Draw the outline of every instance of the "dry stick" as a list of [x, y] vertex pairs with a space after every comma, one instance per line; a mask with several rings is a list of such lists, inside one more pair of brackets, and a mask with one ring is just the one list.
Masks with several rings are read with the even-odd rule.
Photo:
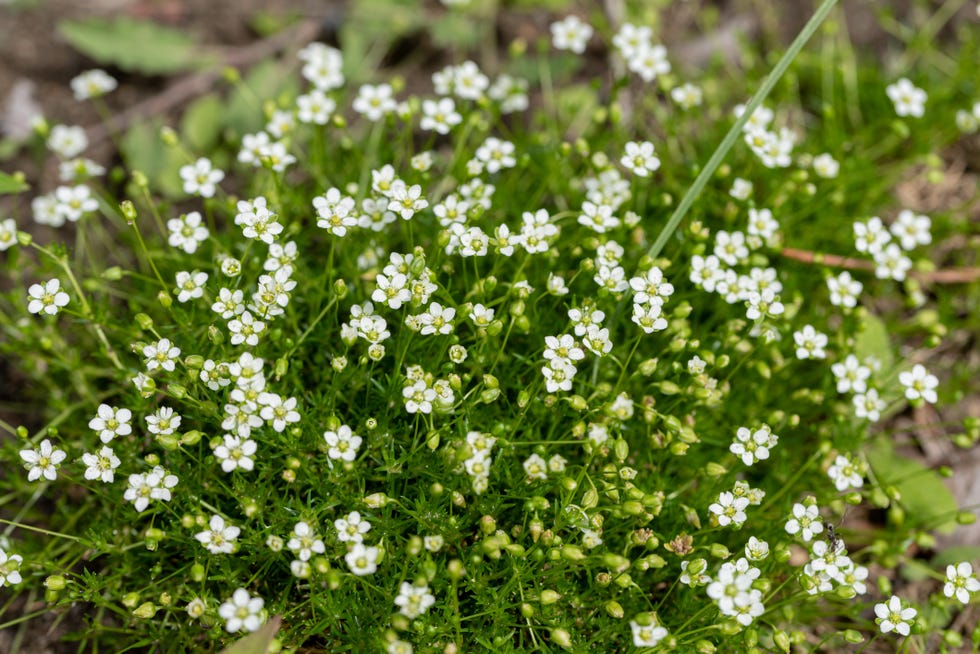
[[[870, 271], [875, 269], [873, 262], [865, 260], [831, 254], [820, 253], [792, 248], [784, 248], [779, 252], [783, 257], [802, 262], [854, 270], [866, 270]], [[909, 277], [926, 282], [946, 284], [968, 283], [980, 280], [980, 267], [969, 267], [930, 271], [909, 271]]]
[[88, 141], [93, 144], [100, 142], [113, 134], [121, 133], [137, 121], [166, 112], [185, 103], [189, 100], [210, 91], [221, 78], [225, 67], [242, 68], [270, 56], [287, 47], [304, 44], [316, 38], [323, 24], [321, 20], [308, 19], [291, 29], [282, 31], [248, 46], [234, 50], [218, 66], [178, 79], [158, 94], [136, 104], [110, 118], [107, 123], [101, 123], [87, 128]]

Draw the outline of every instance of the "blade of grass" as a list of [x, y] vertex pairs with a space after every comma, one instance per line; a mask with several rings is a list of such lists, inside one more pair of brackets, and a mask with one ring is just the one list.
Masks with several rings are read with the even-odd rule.
[[708, 161], [669, 219], [666, 225], [646, 254], [653, 259], [659, 255], [666, 243], [726, 156], [754, 112], [762, 103], [803, 47], [816, 31], [835, 5], [838, 0], [824, 0], [819, 7], [766, 78], [764, 82]]

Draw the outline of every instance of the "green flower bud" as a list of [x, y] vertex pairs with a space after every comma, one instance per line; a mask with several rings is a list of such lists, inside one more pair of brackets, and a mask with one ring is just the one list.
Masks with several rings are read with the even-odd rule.
[[52, 575], [45, 578], [44, 585], [48, 590], [56, 592], [62, 590], [67, 586], [67, 581], [65, 577], [61, 575]]
[[143, 619], [151, 619], [155, 614], [158, 608], [151, 602], [145, 602], [135, 609], [132, 613], [136, 616]]
[[567, 649], [571, 649], [573, 645], [570, 634], [567, 630], [558, 628], [560, 629], [552, 629], [550, 633], [552, 641], [561, 647]]
[[550, 605], [555, 603], [559, 601], [562, 595], [555, 591], [550, 589], [546, 589], [541, 592], [540, 597], [540, 603], [543, 605]]
[[852, 644], [858, 644], [864, 642], [865, 638], [858, 630], [848, 629], [843, 632], [842, 636], [845, 641]]
[[622, 619], [625, 614], [623, 607], [616, 600], [610, 600], [605, 603], [604, 607], [607, 613], [612, 617], [618, 619]]

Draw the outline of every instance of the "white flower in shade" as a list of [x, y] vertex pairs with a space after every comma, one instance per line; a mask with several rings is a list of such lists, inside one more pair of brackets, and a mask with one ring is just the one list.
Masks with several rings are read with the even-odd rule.
[[215, 458], [220, 461], [223, 472], [230, 472], [237, 469], [250, 471], [255, 467], [253, 458], [257, 449], [256, 442], [247, 438], [225, 433], [223, 437], [223, 443], [214, 448]]
[[28, 311], [33, 314], [43, 313], [49, 315], [55, 315], [69, 303], [69, 295], [62, 290], [58, 279], [52, 279], [42, 284], [32, 284], [28, 290]]
[[924, 106], [928, 96], [925, 91], [916, 87], [906, 78], [902, 78], [886, 88], [886, 93], [893, 103], [897, 115], [902, 116], [922, 117], [924, 113]]
[[899, 597], [893, 595], [886, 603], [876, 604], [874, 610], [882, 633], [888, 633], [894, 631], [903, 636], [908, 636], [912, 625], [917, 613], [916, 609], [904, 606]]
[[652, 29], [648, 26], [637, 26], [631, 23], [627, 22], [622, 24], [612, 40], [613, 45], [618, 49], [623, 58], [628, 60], [639, 50], [652, 44]]
[[114, 480], [114, 471], [120, 464], [120, 460], [114, 453], [113, 449], [107, 446], [103, 446], [97, 454], [87, 453], [83, 454], [82, 458], [82, 462], [86, 467], [84, 477], [89, 480], [94, 480], [99, 479], [105, 483], [112, 483]]
[[146, 416], [147, 430], [154, 434], [161, 435], [172, 435], [180, 425], [182, 420], [180, 415], [175, 413], [174, 409], [167, 407], [161, 407], [153, 414]]
[[967, 605], [970, 601], [971, 594], [980, 591], [980, 583], [973, 571], [971, 563], [967, 562], [961, 562], [956, 565], [948, 565], [946, 569], [946, 582], [944, 585], [943, 592], [945, 596], [950, 598], [954, 597], [960, 602]]
[[308, 523], [301, 521], [294, 526], [293, 535], [287, 543], [287, 547], [295, 554], [300, 561], [308, 561], [314, 553], [322, 555], [325, 551], [325, 545]]
[[876, 264], [875, 275], [878, 279], [892, 279], [896, 281], [903, 281], [906, 277], [907, 272], [911, 269], [912, 265], [911, 261], [904, 253], [897, 243], [890, 243], [873, 256]]
[[690, 83], [684, 83], [671, 89], [671, 97], [683, 110], [688, 110], [701, 105], [703, 101], [703, 93], [700, 87]]
[[494, 137], [488, 137], [477, 149], [475, 153], [476, 159], [483, 163], [486, 172], [492, 174], [498, 172], [502, 169], [515, 167], [516, 163], [515, 152], [515, 147], [513, 143]]
[[32, 482], [42, 478], [53, 482], [57, 477], [57, 471], [60, 464], [66, 457], [66, 453], [62, 450], [53, 447], [49, 439], [44, 439], [37, 448], [20, 450], [19, 454], [24, 463], [24, 467], [28, 470], [28, 480]]
[[661, 626], [652, 624], [646, 625], [641, 625], [635, 620], [630, 622], [630, 626], [632, 631], [634, 647], [656, 647], [668, 634], [667, 629]]
[[265, 601], [259, 597], [251, 597], [246, 589], [240, 588], [235, 591], [230, 599], [220, 605], [218, 612], [219, 616], [226, 621], [225, 628], [230, 633], [241, 631], [254, 632], [261, 626], [262, 622], [261, 616]]
[[343, 86], [344, 82], [342, 53], [335, 48], [319, 42], [312, 42], [300, 50], [297, 56], [303, 62], [302, 75], [316, 87], [324, 91], [328, 91]]
[[736, 178], [733, 183], [732, 187], [729, 192], [730, 196], [738, 200], [744, 201], [751, 197], [753, 187], [753, 183], [742, 178]]
[[827, 285], [830, 292], [830, 302], [835, 306], [841, 306], [847, 308], [854, 308], [864, 286], [858, 281], [853, 279], [848, 271], [844, 271], [836, 277], [831, 277], [827, 278]]
[[792, 509], [792, 516], [785, 526], [785, 530], [792, 535], [800, 534], [801, 538], [807, 542], [813, 539], [813, 535], [823, 532], [823, 524], [820, 518], [818, 505], [814, 504], [805, 505], [800, 503], [795, 503]]
[[560, 50], [568, 50], [578, 54], [584, 53], [588, 42], [594, 32], [593, 28], [576, 16], [570, 15], [561, 21], [552, 23], [550, 27], [553, 46]]
[[345, 560], [352, 574], [359, 576], [363, 576], [373, 574], [377, 569], [377, 564], [380, 554], [379, 548], [366, 546], [358, 542], [353, 545], [345, 556]]
[[96, 432], [102, 442], [108, 444], [117, 436], [125, 436], [132, 433], [130, 422], [132, 418], [132, 413], [129, 409], [112, 407], [106, 404], [100, 404], [97, 410], [97, 415], [88, 422], [88, 427]]
[[340, 518], [334, 521], [334, 525], [337, 531], [337, 538], [342, 542], [358, 543], [363, 542], [363, 537], [371, 528], [370, 523], [363, 519], [359, 512], [353, 511], [343, 518]]
[[[66, 215], [62, 212], [61, 206], [54, 193], [44, 195], [40, 195], [34, 198], [31, 203], [32, 217], [37, 224], [46, 225], [56, 228], [63, 226], [66, 220]], [[10, 236], [11, 240], [16, 235], [13, 231]], [[12, 245], [12, 240], [7, 246]], [[4, 249], [0, 244], [0, 249]]]
[[124, 500], [133, 503], [135, 509], [139, 512], [144, 511], [152, 500], [168, 501], [172, 499], [170, 490], [178, 484], [178, 478], [159, 466], [155, 466], [150, 473], [131, 474], [128, 479], [129, 485], [124, 494]]
[[797, 358], [801, 360], [810, 359], [822, 359], [826, 357], [825, 348], [829, 338], [824, 334], [816, 331], [811, 325], [805, 325], [801, 330], [794, 332], [794, 340], [797, 347], [796, 352]]
[[423, 614], [435, 603], [435, 597], [430, 593], [427, 585], [417, 586], [407, 582], [402, 582], [399, 593], [395, 600], [395, 605], [399, 607], [399, 613], [410, 619], [414, 619]]
[[914, 402], [920, 399], [930, 404], [935, 404], [938, 400], [937, 394], [935, 390], [938, 385], [938, 379], [927, 371], [925, 367], [920, 364], [915, 364], [911, 371], [904, 371], [899, 374], [899, 381], [905, 389], [905, 397], [909, 400]]
[[200, 271], [181, 271], [176, 274], [176, 287], [174, 290], [177, 294], [178, 302], [184, 303], [190, 300], [202, 297], [204, 292], [204, 286], [208, 278], [208, 274]]
[[819, 177], [826, 178], [836, 178], [839, 172], [840, 164], [828, 153], [824, 153], [814, 157], [812, 164], [814, 171]]
[[201, 157], [194, 164], [181, 167], [179, 173], [182, 180], [184, 192], [193, 195], [198, 195], [205, 198], [213, 197], [216, 191], [218, 183], [224, 179], [225, 173], [219, 169], [215, 169], [209, 159]]
[[145, 362], [147, 371], [153, 371], [159, 369], [171, 372], [175, 370], [175, 363], [181, 352], [181, 350], [172, 344], [169, 339], [163, 338], [156, 343], [147, 345], [142, 350], [143, 354], [146, 358]]
[[834, 483], [837, 491], [845, 491], [853, 488], [857, 489], [863, 487], [863, 464], [858, 460], [853, 460], [844, 455], [838, 455], [835, 459], [833, 464], [828, 468], [828, 475]]
[[489, 97], [499, 103], [499, 110], [503, 114], [525, 111], [529, 105], [528, 89], [529, 85], [527, 80], [501, 73], [487, 92]]
[[195, 534], [195, 538], [210, 552], [214, 554], [224, 553], [229, 554], [234, 552], [236, 545], [235, 541], [241, 532], [240, 528], [226, 523], [220, 515], [213, 515], [209, 522], [209, 529]]
[[168, 243], [173, 247], [179, 248], [189, 254], [196, 252], [198, 245], [207, 239], [209, 235], [208, 229], [202, 225], [202, 217], [199, 212], [193, 211], [176, 218], [168, 220], [167, 225], [169, 232]]
[[14, 554], [9, 554], [2, 548], [0, 548], [0, 587], [16, 585], [22, 583], [22, 577], [19, 571], [23, 561], [22, 555]]
[[631, 141], [626, 143], [624, 153], [619, 162], [634, 174], [640, 177], [647, 177], [653, 172], [660, 168], [661, 162], [659, 158], [655, 156], [654, 149], [654, 145], [650, 141], [636, 142]]
[[319, 89], [313, 89], [308, 93], [297, 97], [297, 116], [300, 122], [309, 124], [326, 125], [336, 109], [336, 103], [331, 98], [327, 97], [323, 91]]
[[82, 101], [103, 96], [116, 89], [118, 85], [116, 79], [101, 69], [93, 69], [84, 72], [73, 78], [70, 82], [70, 86], [76, 100]]
[[907, 251], [911, 250], [920, 245], [926, 245], [931, 243], [931, 220], [928, 216], [916, 214], [909, 210], [903, 210], [889, 228], [893, 236], [899, 240], [902, 248]]
[[668, 74], [671, 70], [671, 66], [667, 58], [667, 50], [660, 44], [647, 44], [637, 49], [627, 61], [627, 66], [629, 70], [637, 74], [646, 82], [651, 82], [659, 76]]
[[331, 459], [336, 460], [350, 462], [356, 458], [358, 449], [362, 442], [362, 438], [354, 433], [350, 427], [346, 425], [342, 425], [335, 431], [326, 431], [322, 434], [328, 447], [328, 455]]
[[71, 159], [75, 157], [85, 150], [88, 146], [88, 139], [84, 128], [77, 126], [56, 125], [51, 128], [47, 143], [49, 149], [64, 159]]

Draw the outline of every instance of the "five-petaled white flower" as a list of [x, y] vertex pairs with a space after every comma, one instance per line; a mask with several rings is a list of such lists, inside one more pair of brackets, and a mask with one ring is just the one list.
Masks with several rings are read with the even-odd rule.
[[308, 523], [301, 521], [294, 526], [293, 535], [287, 543], [287, 547], [297, 556], [300, 561], [308, 561], [314, 553], [322, 555], [325, 551], [325, 545]]
[[569, 50], [577, 54], [585, 53], [586, 46], [594, 31], [592, 27], [576, 16], [570, 15], [561, 21], [552, 23], [550, 27], [554, 48], [561, 50]]
[[362, 442], [362, 438], [354, 433], [350, 427], [346, 425], [342, 425], [335, 431], [329, 430], [324, 432], [323, 436], [328, 448], [328, 455], [331, 459], [351, 462], [356, 458], [358, 449]]
[[659, 625], [650, 624], [648, 625], [641, 625], [635, 620], [630, 622], [634, 645], [637, 647], [656, 647], [668, 634], [667, 629]]
[[44, 313], [48, 315], [55, 315], [69, 303], [69, 295], [62, 290], [58, 279], [50, 279], [43, 284], [34, 284], [29, 287], [28, 292], [29, 298], [28, 311], [33, 314]]
[[226, 523], [224, 519], [218, 515], [213, 515], [209, 522], [209, 529], [195, 534], [195, 539], [199, 541], [208, 551], [215, 554], [228, 553], [232, 553], [236, 545], [235, 540], [241, 532], [241, 528]]
[[97, 410], [97, 415], [88, 422], [88, 427], [96, 432], [102, 442], [108, 444], [117, 436], [125, 436], [132, 433], [130, 422], [132, 418], [132, 413], [129, 409], [112, 407], [106, 404], [100, 404]]
[[86, 467], [84, 477], [88, 480], [94, 480], [99, 479], [105, 483], [112, 483], [114, 480], [114, 470], [121, 464], [120, 460], [114, 453], [113, 449], [107, 446], [103, 446], [97, 454], [89, 453], [82, 454], [82, 462]]
[[363, 576], [373, 574], [377, 569], [377, 563], [380, 556], [379, 548], [366, 546], [359, 542], [353, 545], [345, 556], [345, 560], [352, 574], [359, 576]]
[[950, 598], [955, 597], [960, 602], [964, 604], [968, 604], [972, 593], [980, 591], [980, 583], [973, 571], [971, 563], [967, 562], [961, 562], [956, 565], [948, 565], [946, 569], [946, 582], [944, 585], [943, 592], [945, 596]]
[[917, 614], [917, 610], [911, 607], [904, 606], [900, 598], [894, 595], [885, 603], [876, 604], [874, 610], [882, 633], [896, 632], [903, 636], [909, 636], [911, 626]]
[[70, 81], [70, 86], [76, 100], [83, 101], [88, 99], [100, 97], [116, 89], [118, 85], [116, 79], [101, 69], [92, 69], [79, 74]]
[[54, 481], [57, 477], [57, 472], [59, 465], [66, 457], [66, 453], [62, 450], [53, 447], [49, 439], [44, 439], [37, 448], [20, 450], [19, 454], [28, 472], [28, 481], [36, 481], [42, 477], [47, 480]]
[[823, 524], [820, 519], [818, 506], [815, 504], [803, 505], [805, 504], [795, 503], [792, 509], [792, 518], [785, 524], [785, 530], [790, 534], [794, 535], [799, 533], [804, 541], [809, 542], [815, 534], [823, 532]]
[[251, 597], [246, 589], [240, 588], [235, 591], [230, 599], [220, 605], [218, 612], [220, 617], [226, 621], [225, 629], [230, 633], [234, 633], [243, 629], [248, 632], [255, 632], [262, 624], [261, 616], [265, 601], [259, 597]]
[[914, 86], [908, 79], [903, 77], [886, 88], [886, 93], [893, 103], [897, 114], [903, 116], [922, 117], [924, 113], [924, 106], [928, 96], [925, 91]]
[[929, 373], [925, 367], [920, 364], [915, 364], [911, 371], [904, 371], [899, 374], [899, 381], [905, 389], [905, 397], [909, 400], [914, 402], [920, 400], [930, 404], [935, 404], [938, 400], [937, 394], [935, 390], [938, 385], [938, 379], [933, 375]]
[[222, 170], [214, 168], [210, 160], [202, 157], [193, 164], [182, 166], [179, 172], [180, 176], [183, 181], [183, 192], [193, 195], [199, 195], [205, 198], [213, 197], [217, 188], [217, 184], [224, 179], [225, 174]]
[[402, 582], [398, 596], [395, 599], [395, 605], [399, 607], [399, 613], [410, 619], [414, 619], [423, 614], [435, 603], [435, 597], [430, 593], [427, 585], [417, 586], [408, 582]]
[[22, 583], [22, 578], [19, 569], [23, 561], [22, 555], [14, 554], [9, 554], [2, 548], [0, 548], [0, 587], [16, 585]]
[[138, 512], [142, 512], [148, 507], [151, 500], [170, 501], [172, 496], [170, 490], [178, 484], [178, 477], [169, 473], [160, 466], [155, 466], [149, 473], [131, 474], [128, 479], [129, 486], [124, 494], [124, 501], [133, 502], [134, 506]]

